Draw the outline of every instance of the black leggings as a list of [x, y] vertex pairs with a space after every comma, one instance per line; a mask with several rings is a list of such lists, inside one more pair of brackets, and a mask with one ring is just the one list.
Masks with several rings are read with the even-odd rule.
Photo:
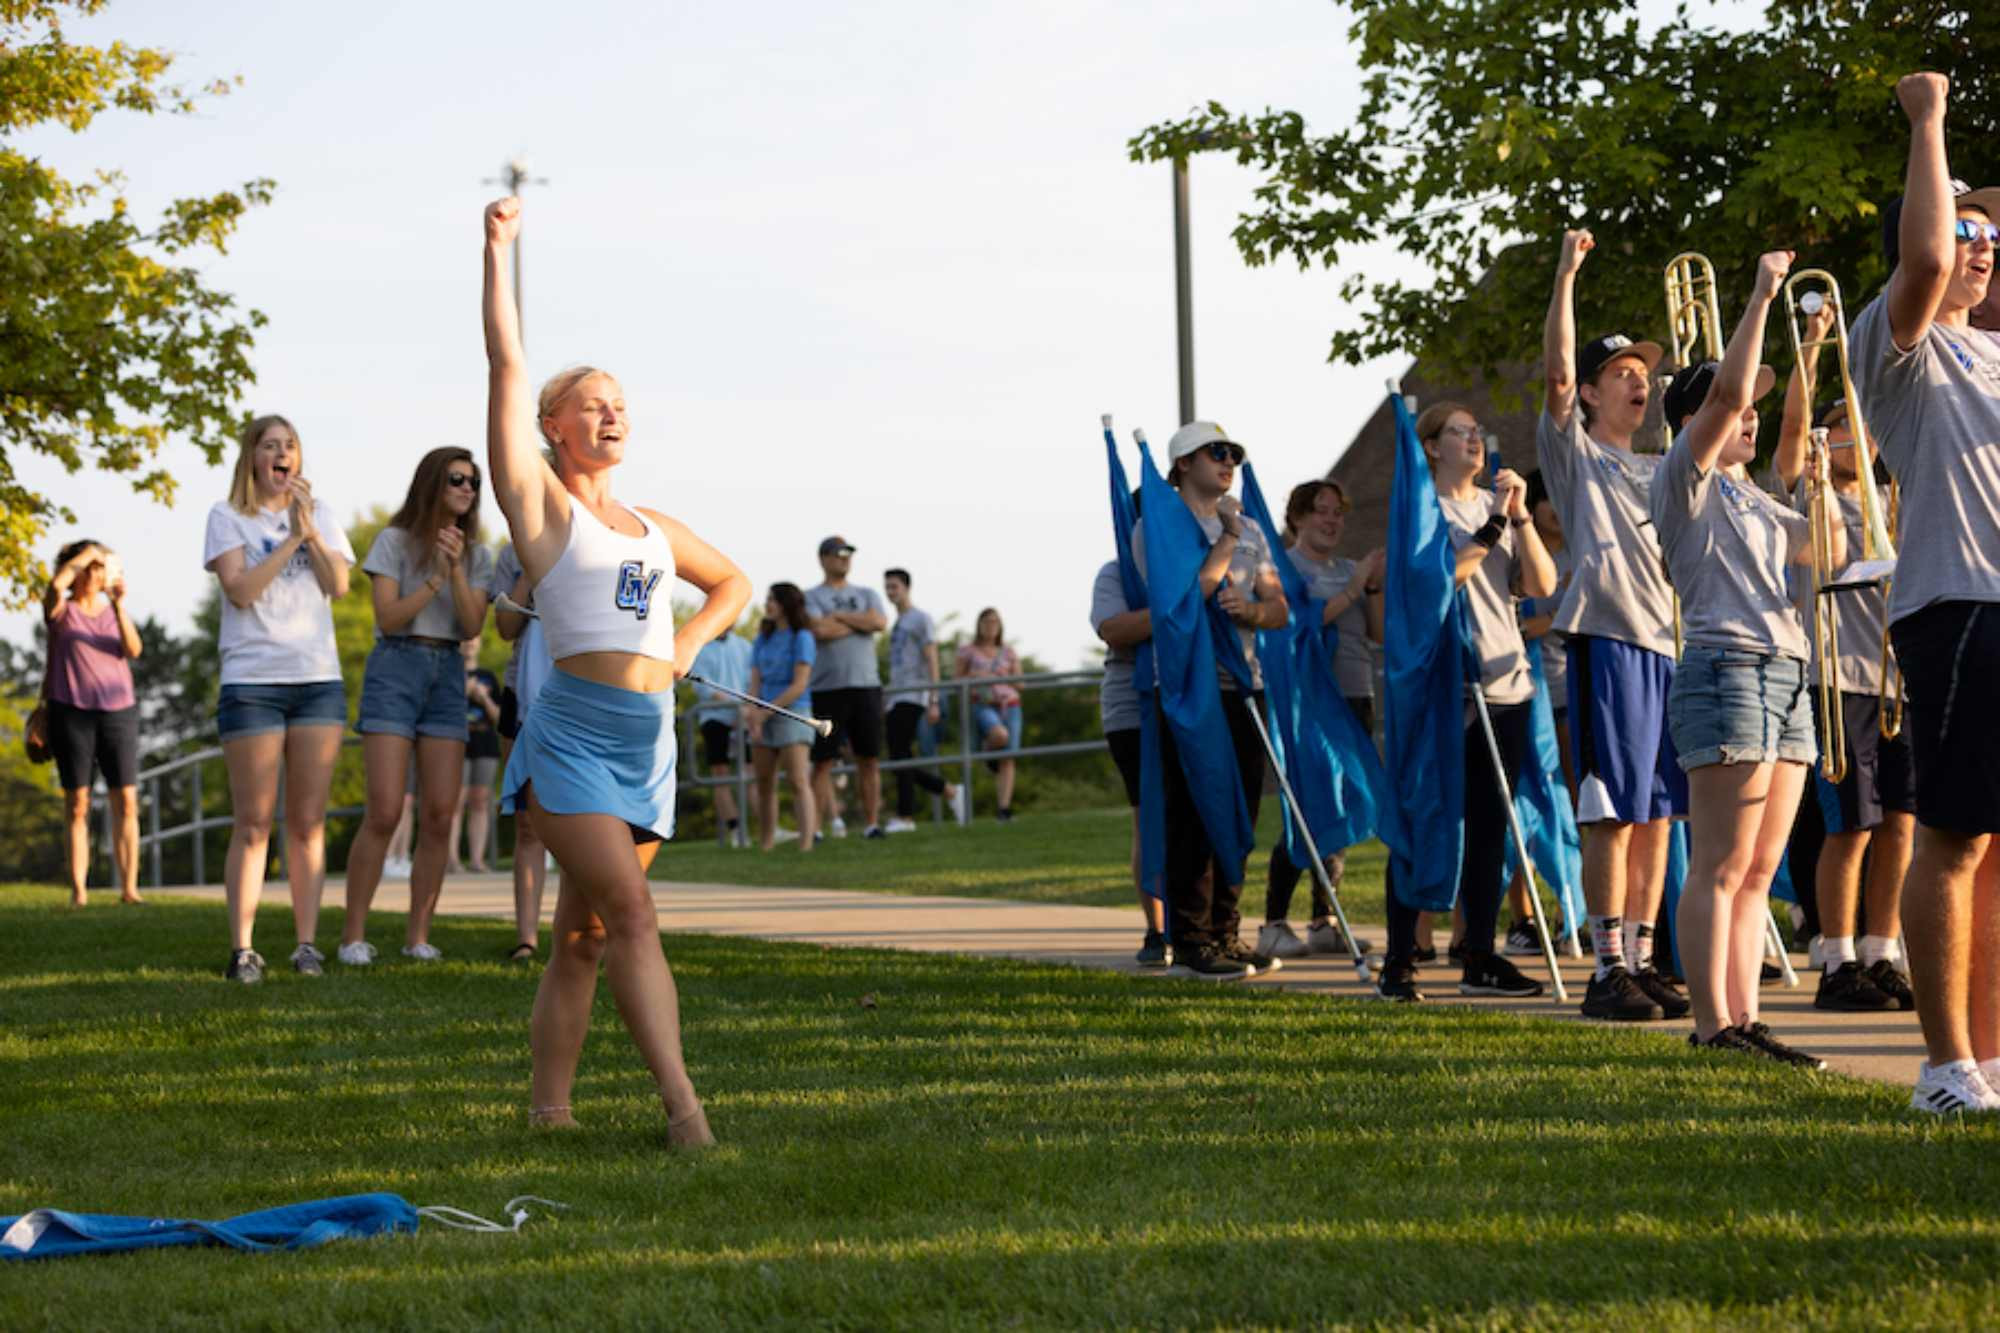
[[[1504, 877], [1506, 849], [1510, 838], [1507, 807], [1496, 781], [1484, 731], [1475, 718], [1464, 731], [1465, 793], [1464, 844], [1458, 895], [1466, 917], [1464, 952], [1469, 959], [1493, 953], [1499, 907], [1507, 889]], [[1530, 746], [1530, 704], [1488, 705], [1509, 789], [1514, 791]], [[1388, 894], [1389, 960], [1408, 962], [1414, 957], [1419, 910], [1405, 906], [1393, 891]]]
[[[1176, 949], [1195, 949], [1235, 938], [1240, 928], [1240, 903], [1244, 866], [1223, 866], [1215, 857], [1188, 786], [1170, 727], [1162, 716], [1160, 727], [1161, 755], [1166, 807], [1166, 855], [1165, 878], [1168, 912], [1168, 932]], [[1247, 698], [1236, 690], [1222, 690], [1221, 699], [1252, 825], [1257, 817], [1265, 774], [1265, 752], [1248, 708], [1262, 706], [1262, 693]]]
[[[1282, 834], [1274, 845], [1268, 866], [1265, 920], [1271, 922], [1286, 921], [1295, 891], [1304, 869], [1292, 862]], [[1332, 900], [1316, 875], [1311, 884], [1313, 921], [1324, 920], [1333, 916]], [[1346, 701], [1365, 731], [1372, 735], [1373, 725], [1372, 699], [1349, 697]], [[1337, 891], [1344, 877], [1344, 850], [1335, 850], [1325, 856], [1328, 877]]]
[[[891, 760], [913, 758], [915, 738], [927, 710], [924, 705], [910, 702], [898, 702], [889, 709], [886, 720], [887, 742]], [[914, 789], [919, 787], [935, 796], [942, 796], [946, 785], [935, 772], [927, 768], [899, 769], [895, 773], [897, 790], [896, 811], [899, 817], [909, 820], [916, 812]]]

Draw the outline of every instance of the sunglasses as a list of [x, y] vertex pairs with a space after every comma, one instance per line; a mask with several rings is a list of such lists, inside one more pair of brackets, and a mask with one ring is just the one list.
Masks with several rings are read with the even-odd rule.
[[1984, 238], [1990, 246], [2000, 248], [2000, 224], [1989, 222], [1982, 223], [1967, 219], [1959, 219], [1955, 225], [1955, 237], [1959, 243], [1972, 243]]
[[1243, 447], [1233, 443], [1218, 441], [1205, 445], [1205, 451], [1210, 458], [1219, 463], [1227, 463], [1233, 466], [1240, 466], [1246, 458], [1246, 453]]
[[480, 480], [477, 474], [458, 472], [454, 471], [447, 474], [445, 478], [447, 485], [453, 487], [469, 487], [475, 490], [480, 489]]

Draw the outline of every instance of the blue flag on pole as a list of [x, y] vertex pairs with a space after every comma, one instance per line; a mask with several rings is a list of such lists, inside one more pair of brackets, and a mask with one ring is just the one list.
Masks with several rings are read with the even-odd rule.
[[1468, 643], [1462, 607], [1454, 582], [1455, 553], [1411, 413], [1400, 394], [1391, 394], [1397, 439], [1385, 576], [1385, 711], [1386, 771], [1393, 796], [1380, 813], [1378, 828], [1390, 849], [1393, 892], [1410, 908], [1449, 911], [1455, 900], [1464, 844], [1464, 745]]
[[[1233, 883], [1239, 883], [1254, 838], [1228, 724], [1222, 710], [1213, 627], [1198, 577], [1210, 544], [1191, 512], [1157, 471], [1148, 448], [1141, 444], [1142, 529], [1158, 695], [1194, 803], [1218, 864], [1233, 868]], [[1232, 632], [1227, 641], [1241, 648]]]
[[335, 1240], [418, 1230], [419, 1212], [398, 1195], [375, 1193], [325, 1199], [257, 1211], [218, 1221], [77, 1213], [45, 1208], [13, 1217], [0, 1217], [0, 1259], [31, 1259], [156, 1248], [210, 1244], [251, 1251], [300, 1250]]
[[[1140, 801], [1139, 806], [1140, 888], [1150, 896], [1164, 901], [1165, 825], [1165, 800], [1162, 774], [1153, 645], [1150, 640], [1136, 647], [1133, 680], [1140, 699]], [[1134, 612], [1148, 607], [1146, 587], [1134, 557], [1132, 539], [1138, 519], [1108, 416], [1104, 422], [1113, 530], [1121, 582], [1127, 607]]]
[[[1522, 768], [1514, 794], [1514, 802], [1535, 868], [1556, 894], [1564, 925], [1580, 933], [1584, 928], [1580, 837], [1571, 798], [1562, 775], [1560, 748], [1554, 726], [1552, 705], [1545, 678], [1540, 639], [1526, 642], [1527, 657], [1535, 687], [1531, 708], [1531, 755]], [[1518, 867], [1518, 855], [1510, 839], [1507, 849], [1505, 879], [1510, 882]]]
[[[1281, 556], [1273, 561], [1292, 614], [1284, 628], [1258, 631], [1258, 658], [1262, 667], [1270, 738], [1308, 824], [1306, 830], [1323, 856], [1372, 838], [1388, 784], [1372, 739], [1338, 689], [1331, 667], [1338, 633], [1331, 623], [1321, 628], [1326, 602], [1311, 598], [1304, 579], [1291, 561]], [[1282, 552], [1282, 538], [1250, 464], [1243, 467], [1244, 511], [1263, 528], [1270, 550]], [[1286, 852], [1295, 866], [1309, 867], [1312, 856], [1289, 805], [1285, 810]]]

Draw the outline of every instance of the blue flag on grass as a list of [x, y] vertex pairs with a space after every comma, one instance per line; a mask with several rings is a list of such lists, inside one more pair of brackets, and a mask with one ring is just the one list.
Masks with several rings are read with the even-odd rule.
[[76, 1213], [46, 1208], [13, 1217], [0, 1217], [0, 1258], [32, 1259], [144, 1249], [212, 1244], [250, 1251], [301, 1250], [334, 1240], [418, 1230], [419, 1212], [397, 1194], [376, 1193], [338, 1197], [257, 1211], [218, 1221]]
[[[1200, 588], [1199, 571], [1210, 545], [1194, 516], [1156, 469], [1149, 450], [1141, 444], [1142, 529], [1158, 695], [1194, 803], [1219, 865], [1235, 869], [1233, 883], [1239, 883], [1254, 840], [1228, 723], [1222, 709], [1217, 668], [1217, 648], [1209, 608]], [[1234, 633], [1226, 637], [1241, 650]]]
[[1380, 813], [1378, 830], [1390, 849], [1393, 892], [1409, 907], [1444, 912], [1454, 905], [1463, 852], [1465, 692], [1469, 646], [1461, 600], [1454, 583], [1455, 552], [1410, 411], [1400, 394], [1391, 394], [1397, 440], [1386, 559], [1385, 704], [1386, 769], [1392, 796]]
[[[1323, 625], [1325, 601], [1311, 597], [1305, 581], [1291, 561], [1281, 555], [1273, 561], [1292, 613], [1284, 628], [1258, 631], [1258, 658], [1262, 667], [1270, 737], [1306, 821], [1302, 831], [1289, 804], [1285, 810], [1286, 852], [1295, 866], [1310, 867], [1312, 857], [1303, 834], [1307, 832], [1323, 857], [1372, 837], [1388, 782], [1372, 740], [1337, 687], [1332, 666], [1338, 631], [1332, 624]], [[1283, 552], [1282, 538], [1251, 465], [1243, 466], [1244, 512], [1261, 525], [1271, 551]]]
[[[1584, 928], [1580, 837], [1572, 801], [1562, 774], [1560, 748], [1554, 725], [1552, 704], [1544, 673], [1540, 639], [1526, 642], [1527, 657], [1536, 690], [1531, 703], [1531, 752], [1520, 773], [1513, 799], [1535, 868], [1557, 896], [1564, 925], [1581, 933]], [[1510, 882], [1518, 867], [1518, 855], [1510, 838], [1507, 850], [1505, 877]]]
[[[1140, 888], [1150, 896], [1164, 900], [1165, 825], [1165, 801], [1162, 775], [1153, 644], [1149, 639], [1136, 647], [1133, 678], [1140, 701], [1140, 801], [1139, 806]], [[1138, 521], [1127, 476], [1107, 416], [1104, 427], [1109, 476], [1112, 520], [1120, 578], [1127, 607], [1134, 612], [1148, 607], [1146, 587], [1133, 553], [1133, 534]]]

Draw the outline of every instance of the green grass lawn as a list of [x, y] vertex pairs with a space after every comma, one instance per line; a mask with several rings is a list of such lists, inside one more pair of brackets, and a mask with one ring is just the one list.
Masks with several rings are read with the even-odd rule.
[[[492, 1215], [506, 1197], [531, 1191], [576, 1207], [513, 1238], [434, 1230], [285, 1256], [178, 1250], [7, 1267], [0, 1281], [0, 1327], [295, 1328], [1310, 1325], [1912, 1327], [1984, 1324], [2000, 1295], [2000, 1123], [1947, 1124], [1911, 1117], [1901, 1089], [1703, 1056], [1652, 1034], [1541, 1023], [1449, 1007], [1405, 1008], [1013, 963], [682, 937], [667, 940], [685, 994], [689, 1059], [723, 1146], [695, 1158], [667, 1154], [646, 1078], [603, 996], [576, 1097], [581, 1133], [541, 1134], [524, 1126], [531, 975], [494, 962], [401, 963], [241, 989], [220, 981], [222, 907], [160, 898], [144, 909], [62, 910], [60, 891], [10, 887], [0, 901], [0, 1215], [36, 1207], [208, 1217], [333, 1194], [379, 1190]], [[451, 960], [498, 957], [504, 924], [445, 917], [433, 933]], [[288, 913], [273, 905], [260, 926], [274, 960]]]
[[[679, 881], [880, 891], [903, 894], [990, 897], [1099, 906], [1129, 906], [1135, 902], [1129, 866], [1131, 814], [1125, 809], [1025, 815], [1008, 825], [977, 819], [965, 828], [922, 822], [915, 833], [899, 834], [884, 842], [867, 842], [856, 836], [826, 840], [811, 855], [802, 855], [794, 844], [781, 844], [769, 855], [753, 850], [725, 850], [712, 841], [677, 841], [662, 850], [654, 865], [653, 878]], [[1353, 920], [1382, 922], [1385, 849], [1373, 840], [1350, 852], [1341, 902]], [[1282, 832], [1274, 801], [1265, 801], [1246, 878], [1244, 917], [1262, 921], [1269, 850]], [[1291, 919], [1301, 927], [1310, 915], [1309, 883], [1302, 881], [1294, 896]]]

